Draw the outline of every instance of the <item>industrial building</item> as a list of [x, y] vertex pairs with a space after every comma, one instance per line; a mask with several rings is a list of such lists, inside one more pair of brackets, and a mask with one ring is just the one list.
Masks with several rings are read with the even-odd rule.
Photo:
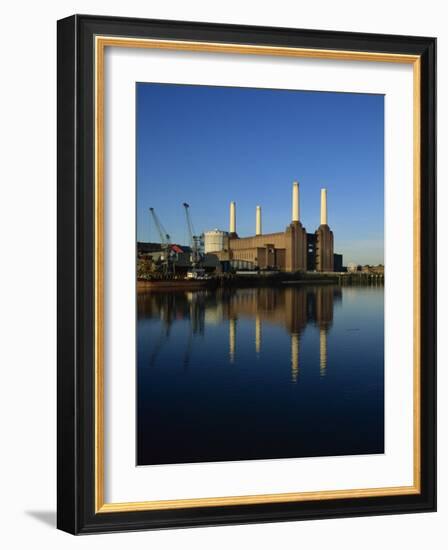
[[[204, 254], [215, 254], [222, 263], [228, 262], [234, 268], [239, 269], [243, 268], [261, 269], [265, 270], [272, 269], [289, 272], [306, 271], [332, 272], [335, 268], [334, 247], [333, 233], [328, 225], [327, 212], [327, 189], [321, 189], [321, 201], [320, 224], [315, 232], [308, 235], [300, 220], [300, 194], [298, 182], [293, 182], [292, 193], [292, 214], [291, 221], [283, 232], [263, 234], [262, 229], [262, 215], [261, 206], [256, 206], [255, 235], [247, 237], [239, 237], [237, 232], [236, 219], [236, 203], [232, 201], [230, 205], [230, 220], [228, 232], [216, 229], [204, 233]], [[342, 256], [338, 254], [337, 265], [342, 267]]]

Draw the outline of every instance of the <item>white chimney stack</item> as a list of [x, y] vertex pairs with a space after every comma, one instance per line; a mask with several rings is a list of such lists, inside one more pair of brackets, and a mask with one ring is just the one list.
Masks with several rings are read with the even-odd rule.
[[323, 225], [327, 225], [327, 191], [324, 187], [321, 190], [321, 216], [320, 224]]
[[257, 206], [256, 209], [256, 235], [261, 235], [262, 233], [262, 221], [261, 206]]
[[236, 233], [236, 204], [233, 200], [230, 204], [230, 217], [229, 232], [232, 233]]
[[299, 183], [296, 181], [293, 182], [292, 201], [292, 222], [299, 222], [300, 220], [300, 216], [299, 195]]

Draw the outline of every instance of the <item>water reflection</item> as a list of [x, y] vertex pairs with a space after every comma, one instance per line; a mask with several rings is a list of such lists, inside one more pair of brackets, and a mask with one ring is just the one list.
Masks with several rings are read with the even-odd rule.
[[260, 355], [261, 351], [262, 328], [262, 322], [258, 313], [257, 312], [255, 319], [255, 351], [257, 355], [257, 357]]
[[237, 319], [232, 317], [229, 321], [229, 355], [230, 363], [234, 363], [235, 358], [236, 340], [236, 335]]
[[299, 367], [300, 335], [296, 333], [292, 333], [291, 336], [291, 379], [293, 383], [297, 382], [299, 374]]
[[300, 357], [301, 335], [308, 324], [316, 325], [319, 329], [320, 376], [325, 376], [327, 367], [327, 336], [333, 322], [334, 303], [342, 300], [341, 287], [326, 285], [295, 288], [270, 288], [224, 289], [216, 291], [203, 290], [192, 292], [161, 292], [143, 293], [138, 295], [138, 318], [160, 319], [162, 323], [161, 331], [150, 355], [150, 367], [155, 365], [161, 349], [169, 341], [171, 328], [174, 323], [186, 320], [189, 324], [189, 334], [183, 361], [184, 368], [188, 367], [194, 335], [204, 335], [207, 327], [228, 323], [228, 356], [230, 364], [234, 364], [237, 352], [238, 326], [238, 319], [254, 319], [254, 349], [257, 359], [262, 355], [262, 344], [263, 324], [282, 326], [290, 334], [291, 344], [291, 382], [297, 383], [300, 372]]
[[296, 286], [139, 293], [137, 299], [138, 320], [137, 341], [137, 437], [137, 464], [160, 464], [248, 459], [380, 453], [384, 450], [384, 327], [383, 288], [322, 285]]
[[320, 373], [321, 376], [325, 376], [327, 367], [327, 329], [321, 328], [320, 331]]

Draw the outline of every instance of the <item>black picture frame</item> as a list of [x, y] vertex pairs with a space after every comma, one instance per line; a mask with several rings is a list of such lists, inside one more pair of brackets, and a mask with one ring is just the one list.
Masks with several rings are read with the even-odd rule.
[[[436, 511], [436, 177], [436, 38], [261, 27], [77, 15], [58, 21], [58, 273], [58, 417], [57, 527], [72, 534], [313, 519]], [[421, 313], [420, 317], [421, 351], [421, 447], [421, 489], [419, 494], [362, 497], [338, 499], [169, 509], [95, 513], [95, 380], [94, 376], [95, 238], [94, 65], [93, 44], [97, 35], [238, 44], [415, 55], [420, 57], [421, 65], [421, 164], [420, 184], [421, 248]]]

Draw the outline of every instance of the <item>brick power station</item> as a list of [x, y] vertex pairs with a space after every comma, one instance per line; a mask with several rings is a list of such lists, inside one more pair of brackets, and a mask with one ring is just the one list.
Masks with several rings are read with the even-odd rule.
[[288, 272], [305, 271], [331, 272], [337, 270], [339, 266], [335, 266], [335, 259], [342, 261], [341, 255], [334, 255], [333, 234], [328, 224], [327, 215], [327, 189], [321, 189], [321, 201], [320, 224], [315, 233], [307, 233], [300, 220], [300, 206], [299, 183], [294, 181], [292, 189], [292, 218], [290, 223], [283, 232], [262, 234], [262, 214], [260, 205], [256, 207], [256, 230], [254, 236], [244, 237], [238, 237], [236, 225], [236, 202], [230, 202], [230, 223], [228, 232], [218, 230], [208, 231], [204, 233], [204, 245], [206, 254], [215, 254], [221, 262], [229, 261], [235, 264], [240, 263], [248, 267], [263, 269], [276, 269]]

